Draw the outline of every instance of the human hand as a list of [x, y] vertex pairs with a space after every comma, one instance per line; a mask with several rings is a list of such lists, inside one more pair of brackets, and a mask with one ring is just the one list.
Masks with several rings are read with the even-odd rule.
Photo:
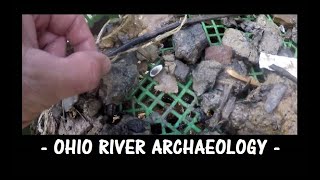
[[[37, 117], [41, 112], [64, 98], [92, 90], [98, 86], [101, 76], [109, 71], [111, 66], [110, 61], [104, 54], [97, 52], [93, 37], [82, 15], [22, 15], [22, 126], [23, 128], [29, 125], [33, 119]], [[66, 58], [66, 43], [68, 39], [76, 52]]]

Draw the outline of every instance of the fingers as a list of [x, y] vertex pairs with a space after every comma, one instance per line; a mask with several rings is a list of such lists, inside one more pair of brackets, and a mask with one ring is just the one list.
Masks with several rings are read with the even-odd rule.
[[37, 29], [41, 29], [42, 30], [46, 29], [54, 34], [58, 35], [59, 36], [65, 36], [70, 42], [76, 51], [96, 50], [94, 39], [86, 22], [84, 16], [80, 15], [52, 15], [51, 17], [39, 15], [38, 16], [34, 16], [35, 22]]
[[63, 83], [67, 90], [62, 94], [67, 97], [71, 95], [79, 94], [85, 92], [90, 91], [97, 87], [103, 74], [107, 73], [110, 69], [111, 64], [109, 59], [104, 55], [100, 53], [93, 51], [85, 51], [83, 52], [78, 52], [71, 55], [64, 60], [63, 65], [64, 70], [63, 73], [64, 79]]
[[37, 116], [42, 111], [64, 98], [89, 91], [97, 87], [103, 74], [107, 73], [110, 69], [110, 60], [103, 54], [93, 51], [77, 52], [65, 58], [55, 56], [46, 52], [36, 49], [30, 49], [25, 53], [25, 57], [23, 61], [22, 83], [23, 87], [22, 93], [23, 97], [22, 101], [23, 107], [23, 121], [28, 121]]
[[52, 54], [53, 55], [60, 57], [64, 57], [66, 54], [66, 41], [65, 37], [59, 37], [57, 38], [52, 42], [46, 46], [44, 50]]

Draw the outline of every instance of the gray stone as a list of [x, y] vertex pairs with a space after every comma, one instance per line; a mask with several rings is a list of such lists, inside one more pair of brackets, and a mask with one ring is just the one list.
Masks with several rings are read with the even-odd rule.
[[118, 124], [105, 124], [103, 129], [101, 132], [102, 135], [133, 135], [137, 133], [149, 134], [149, 132], [143, 133], [144, 131], [149, 129], [148, 127], [148, 123], [147, 123], [142, 120], [140, 120], [135, 117], [128, 115], [124, 115], [121, 120]]
[[234, 51], [236, 56], [238, 56], [247, 60], [253, 64], [257, 64], [259, 60], [258, 57], [258, 53], [256, 49], [246, 38], [243, 32], [240, 31], [235, 29], [229, 28], [224, 33], [224, 35], [222, 39], [222, 43], [223, 45], [231, 47]]
[[292, 39], [296, 44], [297, 42], [297, 35], [298, 37], [297, 33], [298, 35], [297, 31], [297, 27], [294, 27], [292, 30]]
[[268, 31], [264, 31], [263, 36], [260, 42], [259, 46], [259, 50], [260, 52], [264, 52], [268, 54], [278, 55], [277, 54], [282, 44], [282, 40], [281, 35], [275, 32]]
[[259, 51], [262, 52], [262, 51], [269, 54], [274, 54], [275, 56], [278, 52], [282, 44], [282, 41], [281, 34], [280, 30], [276, 24], [269, 20], [268, 19], [265, 15], [259, 15], [257, 18], [256, 23], [260, 28], [264, 30], [263, 36], [260, 42], [259, 47]]
[[238, 128], [242, 127], [243, 124], [248, 120], [250, 113], [249, 108], [246, 104], [240, 103], [235, 103], [234, 109], [230, 115], [230, 120], [231, 120], [234, 127]]
[[268, 95], [267, 100], [266, 100], [264, 108], [265, 108], [266, 112], [270, 113], [276, 108], [283, 97], [287, 89], [287, 87], [285, 85], [281, 84], [276, 84], [273, 88]]
[[290, 57], [294, 57], [294, 52], [292, 52], [290, 48], [284, 47], [280, 48], [280, 49], [277, 55], [280, 56]]
[[67, 116], [66, 120], [64, 120], [60, 121], [59, 129], [58, 130], [58, 134], [61, 135], [83, 135], [87, 133], [92, 127], [92, 126], [89, 121], [88, 121], [81, 117], [79, 117], [76, 119], [71, 119], [71, 118]]
[[176, 66], [174, 73], [175, 76], [179, 81], [186, 82], [188, 74], [190, 73], [190, 69], [187, 65], [182, 62], [178, 60], [173, 61], [175, 62]]
[[222, 96], [222, 92], [218, 91], [212, 91], [214, 92], [209, 92], [202, 95], [201, 108], [205, 113], [207, 113], [211, 110], [215, 111], [219, 106], [221, 101]]
[[174, 54], [166, 54], [168, 55], [164, 55], [162, 56], [165, 61], [174, 61], [175, 59], [175, 58]]
[[232, 96], [234, 97], [230, 97], [225, 106], [222, 112], [222, 118], [224, 119], [228, 119], [229, 117], [229, 116], [234, 109], [234, 108], [236, 97]]
[[102, 103], [99, 100], [95, 99], [90, 99], [86, 101], [83, 106], [83, 111], [84, 115], [86, 115], [90, 117], [92, 117], [96, 115], [101, 108], [102, 107]]
[[241, 75], [242, 75], [246, 76], [247, 74], [247, 66], [242, 62], [244, 61], [240, 61], [236, 59], [235, 58], [230, 66], [231, 68]]
[[129, 130], [134, 132], [137, 133], [141, 133], [145, 131], [146, 130], [144, 126], [144, 121], [139, 119], [133, 119], [129, 120], [126, 124]]
[[186, 63], [191, 64], [193, 64], [197, 62], [197, 61], [200, 57], [202, 52], [209, 44], [207, 40], [206, 36], [201, 24], [199, 23], [197, 24], [196, 24], [181, 30], [173, 35], [173, 41], [175, 45], [175, 56], [180, 59], [183, 59]]
[[176, 79], [173, 75], [169, 74], [165, 71], [161, 71], [155, 78], [154, 76], [154, 80], [158, 82], [159, 84], [154, 86], [154, 89], [157, 90], [161, 91], [165, 93], [178, 93], [178, 87]]
[[213, 88], [214, 85], [217, 77], [221, 70], [222, 70], [222, 66], [219, 62], [211, 61], [202, 61], [201, 63], [197, 65], [197, 66], [193, 72], [192, 77], [193, 75], [193, 89], [196, 93], [198, 97], [199, 96], [204, 93], [204, 92], [210, 88]]
[[220, 46], [212, 46], [205, 49], [205, 60], [214, 60], [221, 63], [226, 65], [231, 63], [232, 58], [233, 54], [233, 52], [231, 48], [227, 46], [222, 45]]
[[258, 16], [256, 20], [256, 28], [260, 28], [264, 30], [265, 31], [277, 32], [280, 33], [280, 30], [278, 26], [270, 20], [263, 14], [262, 14]]
[[137, 65], [128, 63], [124, 60], [120, 60], [119, 62], [113, 63], [110, 71], [107, 75], [103, 76], [103, 82], [101, 86], [100, 92], [99, 92], [103, 99], [105, 104], [109, 104], [112, 103], [117, 104], [124, 100], [125, 97], [130, 91], [138, 82], [138, 79], [139, 73], [137, 69]]
[[159, 56], [158, 48], [157, 46], [152, 44], [153, 45], [146, 46], [148, 47], [138, 49], [136, 53], [136, 57], [140, 60], [142, 61], [145, 60], [152, 62], [154, 62]]

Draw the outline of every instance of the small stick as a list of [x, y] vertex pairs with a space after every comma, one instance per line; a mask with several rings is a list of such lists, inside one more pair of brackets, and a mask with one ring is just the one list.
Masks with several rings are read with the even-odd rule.
[[285, 69], [274, 64], [273, 64], [269, 66], [270, 68], [274, 70], [274, 71], [280, 75], [287, 77], [287, 78], [296, 83], [297, 83], [297, 78], [291, 74]]
[[[157, 36], [173, 29], [177, 27], [181, 24], [180, 22], [177, 22], [170, 24], [161, 28], [160, 29], [155, 31], [138, 37], [131, 40], [127, 43], [123, 45], [111, 52], [107, 53], [107, 56], [111, 57], [116, 55], [120, 52], [126, 51], [127, 50], [139, 44], [149, 40]], [[221, 15], [214, 15], [202, 16], [195, 18], [191, 18], [186, 21], [184, 25], [189, 25], [200, 22], [208, 20], [226, 17], [233, 16], [237, 16], [240, 14], [225, 14]]]
[[259, 81], [258, 81], [255, 79], [251, 77], [247, 77], [239, 74], [235, 71], [231, 69], [227, 69], [226, 72], [231, 76], [237, 79], [245, 82], [249, 82], [250, 80], [250, 84], [255, 86], [259, 86], [260, 85]]

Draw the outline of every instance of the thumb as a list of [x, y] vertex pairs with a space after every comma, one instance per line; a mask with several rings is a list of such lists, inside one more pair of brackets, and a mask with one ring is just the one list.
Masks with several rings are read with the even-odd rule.
[[111, 65], [110, 60], [104, 54], [93, 51], [83, 51], [81, 52], [77, 52], [65, 58], [62, 58], [63, 71], [63, 75], [61, 83], [63, 83], [64, 89], [60, 94], [63, 98], [66, 97], [78, 94], [92, 90], [98, 86], [100, 81], [101, 77], [105, 74], [110, 71]]
[[23, 121], [27, 122], [34, 118], [43, 110], [49, 107], [53, 104], [64, 98], [92, 90], [99, 84], [101, 76], [110, 70], [110, 60], [104, 55], [95, 51], [77, 52], [65, 58], [58, 57], [37, 49], [30, 49], [22, 48], [23, 56], [22, 63], [22, 87]]

